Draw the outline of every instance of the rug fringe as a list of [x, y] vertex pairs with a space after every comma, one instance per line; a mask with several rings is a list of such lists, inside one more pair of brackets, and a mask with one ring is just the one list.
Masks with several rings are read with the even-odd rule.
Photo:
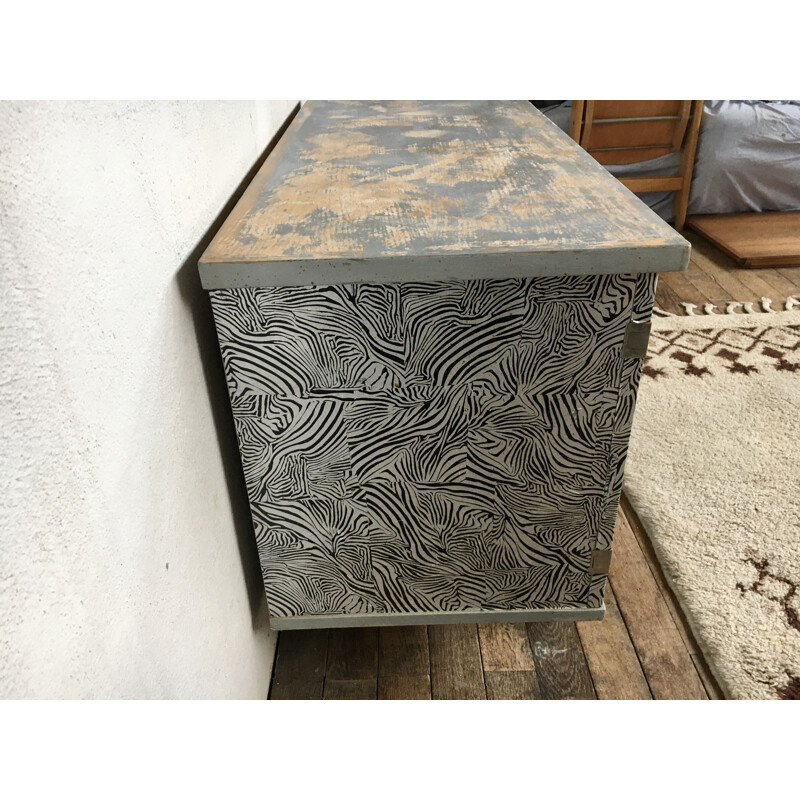
[[[760, 307], [756, 309], [754, 301], [726, 301], [724, 310], [720, 310], [714, 303], [706, 303], [702, 305], [702, 314], [694, 312], [701, 307], [697, 304], [686, 302], [679, 302], [684, 309], [684, 316], [695, 316], [729, 314], [745, 314], [778, 313], [772, 306], [773, 300], [762, 296], [758, 304]], [[790, 311], [796, 308], [800, 308], [800, 297], [789, 296], [785, 301], [783, 310]], [[654, 305], [653, 314], [660, 317], [680, 316]], [[742, 311], [738, 311], [741, 306]]]

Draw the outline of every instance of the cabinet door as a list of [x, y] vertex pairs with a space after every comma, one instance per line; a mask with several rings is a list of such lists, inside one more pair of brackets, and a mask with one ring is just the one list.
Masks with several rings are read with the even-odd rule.
[[612, 438], [620, 379], [621, 349], [635, 282], [631, 276], [576, 277], [213, 291], [212, 298], [271, 612], [275, 617], [326, 614], [420, 613], [557, 607], [585, 603], [589, 585], [588, 567], [608, 495]]
[[515, 346], [495, 371], [508, 379], [495, 384], [493, 392], [481, 387], [481, 400], [469, 429], [467, 484], [493, 489], [495, 510], [492, 527], [487, 533], [486, 609], [555, 608], [586, 605], [590, 582], [590, 564], [608, 500], [614, 431], [622, 368], [622, 347], [632, 307], [635, 277], [614, 275], [532, 279], [526, 283], [523, 318]]

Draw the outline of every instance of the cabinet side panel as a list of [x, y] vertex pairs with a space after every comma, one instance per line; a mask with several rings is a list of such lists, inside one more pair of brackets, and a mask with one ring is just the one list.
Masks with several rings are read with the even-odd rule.
[[602, 528], [608, 500], [608, 469], [615, 452], [621, 348], [637, 285], [634, 276], [609, 275], [509, 280], [214, 290], [211, 295], [271, 614], [275, 618], [326, 615], [410, 614], [585, 607], [590, 586], [588, 570], [597, 529]]

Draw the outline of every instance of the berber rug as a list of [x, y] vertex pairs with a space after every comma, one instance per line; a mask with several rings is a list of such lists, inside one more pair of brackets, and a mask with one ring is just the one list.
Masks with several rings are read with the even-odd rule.
[[688, 619], [698, 643], [726, 696], [735, 699], [800, 699], [800, 311], [654, 317], [648, 353], [644, 363], [623, 487], [650, 537], [664, 571]]

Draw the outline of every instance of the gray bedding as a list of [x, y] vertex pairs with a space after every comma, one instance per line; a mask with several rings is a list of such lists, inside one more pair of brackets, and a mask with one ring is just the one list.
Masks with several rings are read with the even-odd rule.
[[[688, 210], [688, 214], [717, 214], [756, 211], [800, 210], [800, 101], [705, 101]], [[607, 167], [612, 174], [619, 176], [676, 173], [680, 159], [677, 153], [637, 164]], [[661, 192], [640, 195], [642, 199], [664, 219], [672, 221], [673, 193]], [[546, 115], [563, 130], [568, 130], [570, 102], [566, 102], [545, 111]]]

